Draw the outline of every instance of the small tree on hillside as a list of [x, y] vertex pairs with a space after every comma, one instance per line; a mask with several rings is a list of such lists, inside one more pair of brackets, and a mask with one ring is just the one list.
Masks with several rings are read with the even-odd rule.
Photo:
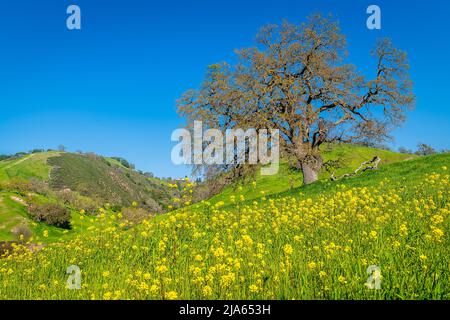
[[304, 185], [316, 181], [323, 162], [319, 147], [326, 142], [348, 142], [372, 140], [381, 141], [388, 137], [389, 130], [403, 121], [405, 110], [413, 106], [414, 99], [405, 52], [396, 49], [388, 39], [379, 41], [372, 53], [375, 65], [374, 77], [369, 80], [359, 73], [354, 65], [346, 62], [346, 42], [336, 22], [314, 15], [305, 24], [295, 25], [285, 22], [281, 26], [269, 25], [263, 28], [257, 37], [258, 47], [237, 51], [239, 62], [234, 66], [224, 63], [210, 66], [204, 82], [200, 89], [188, 91], [178, 102], [179, 113], [186, 117], [189, 125], [196, 120], [202, 120], [204, 125], [224, 130], [234, 128], [279, 129], [282, 140], [280, 144], [285, 154], [295, 159], [297, 167], [302, 170]]
[[420, 143], [419, 145], [418, 143], [416, 154], [420, 156], [425, 156], [430, 155], [438, 153], [437, 152], [434, 148], [424, 143]]
[[58, 146], [58, 151], [63, 152], [67, 151], [66, 150], [66, 147], [65, 146], [61, 144], [61, 145]]
[[400, 147], [398, 150], [399, 153], [406, 154], [413, 154], [413, 151], [409, 149], [408, 149], [405, 147]]

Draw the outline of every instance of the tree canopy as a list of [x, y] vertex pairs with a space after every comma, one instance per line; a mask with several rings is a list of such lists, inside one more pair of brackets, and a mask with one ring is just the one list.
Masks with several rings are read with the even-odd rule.
[[199, 89], [186, 92], [178, 103], [179, 112], [191, 123], [195, 120], [201, 120], [207, 126], [224, 130], [232, 128], [278, 129], [280, 132], [282, 151], [296, 160], [298, 168], [303, 170], [304, 183], [314, 182], [323, 163], [319, 148], [325, 142], [384, 141], [389, 135], [389, 131], [404, 121], [406, 109], [413, 107], [414, 99], [406, 54], [393, 46], [389, 39], [380, 39], [371, 53], [376, 65], [373, 76], [369, 79], [348, 61], [345, 36], [341, 33], [338, 22], [315, 14], [299, 26], [285, 21], [280, 25], [268, 25], [262, 28], [257, 37], [256, 47], [236, 51], [240, 62], [234, 65], [222, 63], [209, 66], [204, 83]]

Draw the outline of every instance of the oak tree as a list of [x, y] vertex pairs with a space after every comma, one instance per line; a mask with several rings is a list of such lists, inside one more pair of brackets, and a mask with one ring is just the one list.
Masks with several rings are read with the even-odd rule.
[[303, 172], [303, 183], [308, 184], [317, 180], [319, 171], [324, 164], [319, 147], [326, 143], [366, 141], [384, 141], [389, 135], [389, 131], [404, 121], [406, 110], [413, 107], [414, 99], [406, 54], [393, 46], [389, 39], [379, 40], [372, 52], [374, 69], [373, 76], [369, 78], [348, 61], [345, 36], [341, 32], [337, 21], [316, 14], [300, 25], [284, 22], [280, 25], [268, 25], [262, 28], [257, 37], [256, 47], [236, 51], [239, 61], [234, 65], [223, 63], [210, 66], [200, 89], [187, 91], [178, 102], [178, 111], [191, 123], [195, 120], [202, 120], [205, 125], [224, 130], [232, 128], [278, 129], [280, 133], [280, 144], [284, 155], [295, 159], [296, 165]]

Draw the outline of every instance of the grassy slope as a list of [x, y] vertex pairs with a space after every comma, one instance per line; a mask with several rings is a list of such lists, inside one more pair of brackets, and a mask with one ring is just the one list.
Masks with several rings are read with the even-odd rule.
[[[45, 240], [45, 242], [53, 242], [61, 240], [62, 236], [65, 234], [63, 229], [47, 225], [47, 224], [31, 220], [28, 213], [26, 203], [27, 200], [15, 193], [7, 192], [0, 192], [0, 241], [6, 241], [17, 240], [12, 231], [16, 226], [25, 225], [30, 229], [35, 240], [41, 239], [45, 229], [48, 233], [48, 236]], [[34, 194], [28, 195], [33, 198], [36, 203], [52, 202], [55, 199], [48, 199], [42, 196]], [[78, 213], [72, 212], [72, 224], [75, 228], [71, 232], [76, 229], [79, 224], [76, 217]], [[12, 199], [17, 198], [22, 199], [23, 203], [22, 203]]]
[[[35, 223], [30, 220], [27, 211], [26, 206], [12, 199], [11, 197], [16, 197], [20, 198], [16, 193], [0, 192], [0, 241], [4, 241], [15, 240], [12, 230], [17, 226], [21, 224], [27, 225], [34, 235], [42, 234], [44, 229], [49, 231], [49, 240], [57, 240], [63, 232], [57, 228], [49, 227], [42, 223]], [[47, 152], [45, 153], [38, 153], [29, 155], [16, 159], [8, 159], [0, 162], [0, 182], [4, 182], [14, 178], [34, 178], [46, 181], [49, 179], [50, 168], [46, 163], [48, 158], [60, 154], [57, 152]]]
[[[354, 171], [364, 161], [372, 160], [374, 156], [378, 156], [382, 159], [380, 167], [390, 163], [399, 162], [415, 158], [414, 155], [401, 154], [390, 151], [382, 150], [360, 146], [346, 145], [339, 145], [330, 149], [326, 146], [322, 149], [323, 153], [324, 161], [335, 160], [341, 159], [342, 167], [335, 170], [336, 177]], [[238, 192], [244, 195], [247, 200], [251, 200], [256, 198], [261, 197], [261, 192], [265, 192], [266, 195], [272, 195], [285, 192], [291, 189], [295, 189], [301, 186], [302, 182], [302, 178], [300, 173], [292, 169], [286, 164], [281, 164], [277, 175], [269, 176], [262, 176], [258, 174], [256, 178], [256, 187], [247, 186], [243, 186], [243, 190]], [[230, 196], [236, 193], [236, 186], [230, 186], [211, 199], [212, 203], [220, 201], [228, 202]], [[330, 173], [324, 170], [320, 174], [320, 179], [329, 179]]]
[[335, 192], [338, 184], [344, 185], [348, 187], [372, 187], [378, 185], [385, 180], [387, 184], [399, 183], [406, 187], [414, 185], [427, 174], [431, 174], [435, 172], [442, 172], [442, 167], [450, 165], [450, 154], [441, 154], [426, 157], [418, 157], [407, 161], [399, 162], [383, 165], [376, 171], [367, 171], [361, 174], [351, 178], [345, 178], [341, 179], [337, 182], [323, 181], [307, 186], [302, 187], [287, 191], [274, 195], [274, 198], [296, 195], [300, 197], [310, 197], [319, 195], [323, 193]]
[[16, 159], [11, 159], [0, 161], [0, 181], [4, 181], [16, 177], [25, 178], [29, 178], [33, 177], [42, 180], [48, 180], [50, 171], [51, 168], [47, 165], [48, 158], [56, 156], [60, 154], [59, 152], [46, 152], [44, 153], [38, 153], [29, 155]]
[[[324, 178], [316, 183], [306, 186], [299, 185], [293, 188], [289, 188], [284, 181], [291, 176], [280, 171], [280, 175], [272, 176], [271, 181], [265, 180], [262, 184], [258, 178], [256, 187], [248, 185], [243, 187], [241, 191], [228, 188], [222, 193], [211, 198], [207, 202], [214, 204], [220, 201], [224, 202], [224, 207], [232, 209], [234, 205], [230, 200], [230, 196], [234, 194], [241, 194], [245, 196], [244, 203], [248, 204], [255, 201], [259, 203], [264, 199], [276, 199], [291, 196], [301, 199], [315, 197], [324, 194], [331, 194], [337, 192], [338, 185], [344, 185], [347, 187], [374, 187], [380, 184], [380, 182], [389, 180], [388, 184], [399, 182], [406, 187], [414, 185], [426, 175], [442, 171], [442, 167], [446, 166], [450, 168], [450, 153], [421, 157], [416, 157], [406, 156], [403, 161], [397, 159], [398, 162], [386, 162], [380, 166], [378, 170], [374, 171], [367, 171], [350, 178], [343, 178], [335, 182]], [[283, 191], [277, 192], [271, 192], [270, 184]], [[201, 203], [192, 205], [195, 208], [200, 208], [204, 205]], [[264, 195], [259, 191], [268, 190]], [[157, 217], [161, 219], [165, 217]]]
[[56, 189], [61, 189], [67, 187], [90, 196], [95, 196], [105, 199], [105, 202], [121, 202], [125, 204], [130, 204], [134, 201], [146, 201], [149, 197], [166, 206], [170, 199], [167, 185], [156, 178], [148, 178], [123, 166], [119, 161], [108, 157], [88, 156], [70, 153], [52, 152], [45, 152], [28, 155], [19, 158], [0, 161], [0, 182], [4, 182], [16, 177], [23, 178], [36, 178], [40, 180], [48, 181], [51, 174], [50, 184]]
[[[186, 209], [165, 215], [125, 232], [109, 228], [85, 234], [74, 243], [64, 247], [50, 246], [34, 259], [3, 261], [4, 270], [12, 269], [14, 273], [5, 280], [8, 285], [3, 294], [5, 298], [83, 299], [111, 297], [111, 293], [120, 292], [123, 299], [160, 299], [164, 296], [159, 289], [152, 293], [141, 286], [159, 282], [161, 275], [157, 268], [162, 263], [170, 268], [164, 275], [170, 280], [165, 286], [164, 291], [176, 290], [179, 298], [204, 298], [204, 282], [195, 283], [196, 276], [195, 265], [203, 277], [216, 267], [209, 284], [213, 293], [207, 298], [268, 299], [448, 299], [448, 235], [440, 242], [426, 240], [435, 215], [448, 213], [447, 195], [442, 184], [450, 162], [450, 153], [382, 165], [378, 171], [365, 172], [358, 176], [334, 182], [324, 180], [314, 184], [270, 196], [275, 199], [275, 207], [270, 201], [259, 199], [260, 204], [241, 203], [216, 210], [214, 207], [200, 208], [198, 204]], [[82, 290], [61, 290], [66, 280], [65, 267], [79, 261], [88, 286]], [[369, 264], [381, 265], [383, 277], [381, 291], [368, 291], [364, 285], [367, 278], [366, 269]], [[365, 196], [356, 197], [358, 203], [354, 206], [352, 192], [357, 193], [362, 190], [351, 187], [370, 187], [368, 193], [375, 192], [372, 205], [368, 208]], [[241, 277], [231, 287], [221, 291], [221, 284], [229, 269]], [[286, 244], [292, 245], [292, 272], [281, 271], [281, 262], [287, 261]], [[436, 172], [441, 174], [441, 184], [433, 186], [425, 176]], [[261, 252], [264, 265], [258, 259], [256, 243], [266, 245]], [[248, 233], [254, 244], [237, 245]], [[399, 234], [401, 224], [407, 224], [409, 233], [406, 237]], [[254, 283], [265, 288], [255, 293], [249, 291]], [[450, 221], [445, 217], [446, 221], [440, 226], [447, 234]], [[224, 257], [215, 251], [219, 245], [226, 251]], [[438, 202], [436, 187], [445, 192]], [[376, 239], [370, 238], [367, 233], [377, 229]], [[36, 271], [31, 275], [23, 276], [30, 267]], [[114, 277], [105, 277], [104, 271], [113, 271]], [[244, 193], [252, 193], [251, 186], [242, 188]], [[307, 198], [317, 198], [318, 208]], [[238, 259], [240, 267], [236, 267], [230, 257]], [[318, 274], [321, 269], [326, 271], [323, 280]], [[46, 284], [48, 289], [32, 290]], [[193, 258], [198, 254], [203, 258], [200, 262]], [[431, 209], [430, 204], [434, 202], [439, 207]], [[399, 196], [399, 202], [394, 202], [394, 194]], [[218, 266], [225, 266], [225, 270], [217, 271]], [[331, 210], [336, 202], [338, 210]], [[317, 263], [311, 268], [309, 261]], [[148, 271], [148, 279], [142, 276]], [[102, 287], [107, 282], [108, 290]], [[290, 223], [294, 218], [300, 221]], [[392, 246], [398, 241], [399, 247]], [[77, 251], [73, 246], [82, 247]]]
[[[333, 198], [344, 190], [361, 190], [357, 188], [371, 190], [384, 189], [391, 192], [395, 189], [403, 198], [399, 206], [407, 204], [414, 199], [422, 203], [436, 195], [435, 187], [430, 184], [423, 184], [427, 176], [435, 174], [442, 177], [450, 167], [450, 153], [421, 157], [399, 154], [367, 148], [357, 148], [352, 150], [365, 160], [369, 160], [376, 154], [385, 159], [377, 171], [367, 171], [353, 177], [331, 181], [328, 174], [322, 174], [322, 180], [307, 186], [298, 186], [291, 189], [286, 185], [286, 180], [293, 175], [285, 167], [280, 170], [279, 174], [271, 177], [258, 177], [256, 187], [249, 185], [243, 186], [240, 190], [227, 188], [224, 192], [204, 202], [195, 204], [182, 210], [177, 210], [172, 213], [155, 217], [152, 222], [155, 228], [168, 224], [171, 216], [182, 215], [186, 212], [194, 217], [207, 213], [203, 227], [211, 220], [223, 216], [222, 212], [230, 212], [238, 217], [245, 214], [241, 211], [252, 207], [265, 208], [272, 201], [285, 204], [287, 199], [295, 199], [300, 203]], [[348, 292], [346, 299], [448, 299], [449, 293], [444, 289], [437, 289], [443, 286], [441, 281], [437, 285], [428, 272], [416, 274], [417, 268], [417, 254], [423, 253], [428, 257], [432, 256], [435, 260], [437, 270], [444, 270], [441, 265], [446, 265], [449, 247], [441, 244], [445, 252], [437, 252], [431, 253], [431, 249], [425, 245], [425, 240], [417, 236], [427, 225], [427, 219], [422, 219], [417, 225], [407, 224], [410, 228], [415, 229], [411, 244], [402, 244], [407, 249], [397, 255], [389, 258], [408, 270], [398, 270], [399, 275], [393, 276], [387, 281], [400, 282], [403, 288], [394, 287], [381, 294], [366, 291], [361, 296], [353, 297], [354, 292]], [[365, 245], [360, 245], [358, 254], [354, 253], [354, 260], [361, 253], [365, 255], [373, 250], [373, 259], [387, 259], [382, 255], [388, 250], [384, 248], [381, 252], [369, 248]], [[212, 228], [206, 226], [203, 237], [211, 237], [226, 232], [223, 226]], [[408, 293], [410, 279], [419, 279], [423, 284], [420, 292], [417, 288]], [[225, 202], [220, 207], [221, 211], [212, 219], [210, 209], [220, 202]], [[234, 195], [238, 199], [240, 194], [246, 195], [245, 200], [232, 203], [229, 196]], [[308, 250], [300, 260], [310, 259], [312, 245], [308, 244]], [[350, 232], [344, 233], [348, 237], [359, 237], [356, 231], [349, 226]], [[425, 282], [431, 282], [433, 287], [438, 293], [429, 293], [430, 289], [425, 287]], [[448, 207], [447, 197], [438, 204], [440, 208]], [[319, 239], [323, 236], [322, 231], [313, 231], [313, 236]], [[442, 226], [446, 235], [448, 231], [449, 221]], [[361, 272], [362, 277], [361, 284], [365, 280], [365, 265]], [[407, 221], [410, 212], [400, 214]], [[357, 168], [362, 161], [351, 161]], [[444, 271], [442, 278], [447, 277], [450, 281], [450, 276]], [[433, 215], [434, 210], [428, 209], [427, 215]], [[408, 279], [402, 279], [404, 272], [408, 273]], [[260, 190], [269, 190], [265, 195], [260, 194]], [[353, 268], [356, 261], [352, 260], [349, 267]], [[339, 174], [349, 172], [344, 167]], [[275, 189], [286, 190], [279, 192], [270, 192]], [[336, 219], [336, 213], [332, 213], [330, 217]], [[423, 193], [417, 194], [417, 189], [422, 189]], [[336, 296], [330, 299], [342, 299], [342, 297]], [[300, 291], [306, 291], [310, 289], [306, 287]], [[393, 229], [400, 227], [395, 223]], [[139, 238], [134, 241], [139, 242], [143, 240]], [[339, 265], [345, 263], [334, 261]], [[346, 151], [352, 151], [350, 146]], [[311, 295], [305, 299], [312, 299]], [[286, 297], [277, 297], [278, 300]], [[336, 233], [342, 234], [342, 230]], [[334, 152], [333, 157], [338, 154]], [[277, 215], [284, 213], [280, 211]]]
[[[60, 174], [56, 187], [62, 187], [67, 185], [74, 189], [86, 188], [89, 193], [95, 187], [104, 191], [110, 187], [115, 188], [112, 192], [131, 201], [139, 199], [139, 192], [129, 187], [130, 194], [126, 194], [126, 190], [116, 187], [117, 183], [124, 183], [122, 179], [131, 179], [132, 183], [128, 181], [126, 185], [135, 185], [145, 183], [140, 177], [132, 176], [128, 178], [121, 176], [119, 180], [114, 180], [106, 173], [113, 168], [118, 167], [122, 170], [128, 170], [117, 161], [109, 158], [104, 158], [114, 167], [110, 167], [101, 160], [93, 160], [74, 154], [62, 154], [58, 152], [53, 152], [29, 155], [19, 159], [0, 161], [0, 181], [16, 177], [34, 177], [44, 180], [48, 179], [51, 167], [47, 164], [47, 160], [53, 156], [49, 163], [66, 168]], [[14, 236], [11, 231], [16, 226], [23, 222], [27, 223], [34, 235], [41, 235], [44, 229], [49, 231], [47, 242], [58, 241], [63, 231], [57, 228], [49, 227], [42, 223], [34, 223], [29, 220], [26, 207], [12, 200], [10, 193], [0, 193], [0, 236], [0, 240], [12, 240]], [[396, 162], [411, 158], [412, 156], [381, 150], [358, 146], [342, 145], [329, 150], [324, 150], [324, 159], [328, 160], [341, 158], [345, 166], [335, 171], [337, 175], [351, 171], [358, 167], [361, 162], [372, 159], [376, 155], [382, 158], [381, 173], [385, 170], [384, 164]], [[261, 190], [268, 196], [274, 196], [298, 191], [301, 184], [301, 174], [289, 168], [286, 164], [282, 164], [277, 175], [271, 176], [258, 176], [256, 180], [256, 187], [248, 186], [243, 186], [243, 190], [237, 193], [243, 194], [248, 201], [262, 197]], [[94, 221], [81, 221], [78, 213], [73, 211], [72, 216], [73, 229], [64, 237], [68, 237], [82, 230], [84, 226], [92, 225]], [[229, 204], [229, 197], [237, 192], [236, 187], [228, 187], [220, 194], [212, 198], [210, 202], [216, 202], [223, 201]], [[413, 169], [407, 169], [416, 162], [412, 161], [407, 163], [402, 162], [397, 165], [402, 171], [401, 175], [413, 173]], [[310, 190], [316, 193], [327, 184], [319, 183], [301, 190]], [[154, 193], [165, 187], [160, 180], [149, 178], [149, 182], [158, 187]], [[323, 171], [320, 176], [324, 180], [329, 177], [329, 173]], [[159, 194], [151, 195], [156, 199], [163, 196], [160, 190]], [[360, 183], [371, 183], [370, 180], [363, 179]], [[55, 200], [41, 197], [43, 202]], [[350, 180], [354, 183], [358, 183], [358, 178]], [[424, 165], [419, 160], [420, 166]]]
[[[109, 158], [104, 158], [110, 165], [101, 160], [86, 160], [87, 158], [67, 153], [55, 152], [46, 152], [28, 155], [17, 159], [8, 159], [0, 162], [0, 182], [5, 182], [14, 178], [35, 178], [39, 180], [48, 181], [53, 167], [47, 163], [59, 159], [53, 164], [60, 165], [65, 169], [62, 173], [66, 178], [62, 183], [68, 183], [71, 188], [76, 189], [81, 185], [93, 191], [96, 186], [103, 192], [110, 187], [120, 191], [119, 195], [130, 202], [139, 199], [140, 184], [147, 183], [147, 179], [131, 172], [129, 179], [123, 172], [131, 171], [117, 161]], [[31, 220], [27, 211], [27, 206], [12, 199], [11, 197], [21, 198], [26, 204], [27, 199], [13, 193], [0, 191], [0, 241], [16, 240], [12, 231], [17, 225], [24, 224], [32, 231], [34, 238], [40, 237], [44, 242], [54, 242], [71, 237], [86, 228], [95, 224], [95, 218], [80, 219], [80, 213], [72, 211], [72, 230], [65, 233], [62, 229], [49, 226], [44, 223], [38, 223]], [[30, 195], [35, 202], [52, 202], [57, 200], [34, 194]], [[155, 198], [165, 196], [159, 189], [169, 187], [149, 181], [149, 185], [158, 185], [155, 192]], [[118, 167], [122, 173], [118, 179], [112, 180], [108, 172], [113, 170]], [[119, 182], [127, 188], [130, 184], [133, 188], [129, 194], [123, 189], [116, 186]], [[42, 239], [43, 230], [48, 230], [48, 238]], [[102, 185], [98, 186], [98, 180]]]
[[14, 201], [10, 198], [11, 194], [5, 193], [0, 193], [0, 240], [14, 240], [14, 236], [11, 231], [13, 228], [22, 223], [28, 224], [28, 219], [26, 211], [22, 205]]
[[66, 153], [57, 157], [53, 157], [48, 160], [48, 163], [55, 168], [51, 174], [51, 186], [56, 189], [68, 188], [77, 191], [86, 196], [97, 197], [112, 204], [117, 204], [129, 206], [134, 200], [143, 204], [150, 204], [152, 199], [164, 206], [170, 201], [169, 188], [159, 183], [155, 183], [142, 175], [119, 164], [114, 159]]

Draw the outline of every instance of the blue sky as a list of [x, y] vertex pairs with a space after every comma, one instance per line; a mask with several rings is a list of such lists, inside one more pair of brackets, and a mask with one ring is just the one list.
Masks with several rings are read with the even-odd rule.
[[[183, 124], [176, 114], [175, 101], [187, 89], [199, 87], [208, 64], [234, 60], [234, 49], [252, 46], [258, 29], [268, 23], [278, 23], [285, 19], [294, 22], [302, 22], [309, 14], [317, 12], [332, 13], [340, 22], [349, 44], [349, 59], [369, 75], [373, 64], [369, 54], [377, 38], [390, 36], [396, 46], [408, 52], [417, 98], [417, 108], [410, 113], [404, 126], [394, 132], [395, 140], [393, 147], [405, 146], [412, 149], [420, 142], [425, 142], [439, 149], [450, 148], [450, 110], [448, 100], [450, 67], [448, 61], [450, 50], [448, 19], [450, 4], [447, 0], [409, 1], [364, 0], [226, 1], [157, 1], [44, 0], [40, 1], [4, 0], [0, 5], [0, 153], [11, 153], [38, 148], [55, 148], [60, 144], [66, 145], [70, 151], [80, 150], [124, 157], [136, 164], [137, 168], [154, 172], [158, 176], [181, 176], [188, 172], [188, 168], [173, 166], [169, 154], [174, 144], [170, 140], [171, 132]], [[371, 4], [378, 4], [382, 11], [382, 31], [371, 31], [366, 28], [366, 8]], [[66, 8], [71, 4], [79, 4], [82, 14], [82, 30], [70, 31], [66, 28]]]

